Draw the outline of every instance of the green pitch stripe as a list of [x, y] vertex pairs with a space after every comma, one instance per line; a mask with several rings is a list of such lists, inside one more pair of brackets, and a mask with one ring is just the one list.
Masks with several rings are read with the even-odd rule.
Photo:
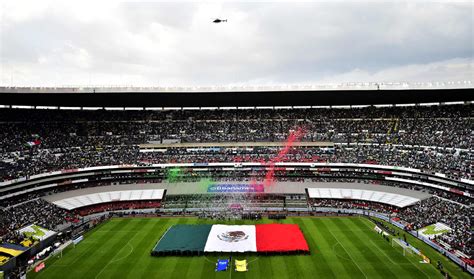
[[168, 228], [168, 226], [174, 225], [178, 220], [170, 218], [163, 218], [160, 223], [159, 229], [153, 235], [152, 240], [150, 240], [151, 245], [145, 250], [147, 252], [141, 251], [141, 252], [147, 255], [142, 255], [141, 258], [144, 259], [142, 263], [134, 266], [131, 274], [134, 275], [130, 278], [153, 278], [152, 275], [156, 273], [159, 268], [159, 266], [162, 261], [159, 257], [151, 257], [150, 252], [156, 242]]
[[[166, 261], [166, 264], [162, 265], [160, 265], [160, 279], [175, 278], [177, 277], [180, 272], [178, 265], [178, 263], [185, 263], [187, 262], [189, 258], [185, 257], [184, 256], [184, 261], [182, 261], [183, 257], [179, 256], [175, 256], [177, 257], [158, 257], [159, 261], [160, 260]], [[175, 225], [181, 224], [185, 224], [191, 219], [187, 218], [178, 218], [177, 217], [178, 221]]]
[[360, 230], [350, 222], [349, 218], [341, 221], [341, 219], [333, 220], [341, 229], [342, 237], [348, 239], [347, 243], [344, 243], [345, 247], [354, 247], [353, 249], [349, 248], [353, 251], [352, 255], [358, 256], [360, 262], [362, 258], [366, 260], [361, 263], [362, 268], [366, 267], [367, 271], [364, 270], [367, 276], [373, 276], [370, 274], [378, 274], [379, 277], [387, 276], [395, 278], [399, 277], [398, 274], [392, 273], [392, 266], [380, 255], [379, 251], [375, 251], [364, 242], [359, 236], [365, 232]]
[[341, 248], [339, 241], [334, 234], [331, 233], [330, 230], [334, 230], [330, 223], [330, 219], [320, 219], [315, 219], [315, 225], [319, 228], [321, 232], [321, 237], [317, 239], [324, 239], [327, 244], [322, 247], [324, 251], [331, 255], [331, 259], [328, 263], [337, 275], [336, 276], [337, 279], [339, 276], [347, 278], [366, 278], [364, 274], [361, 270], [351, 258], [346, 250]]
[[[350, 242], [351, 240], [348, 241], [341, 233], [341, 227], [337, 224], [333, 222], [338, 218], [331, 218], [329, 219], [325, 219], [324, 223], [327, 229], [325, 233], [326, 235], [331, 237], [334, 240], [332, 248], [333, 252], [338, 256], [338, 260], [342, 262], [347, 271], [351, 271], [356, 274], [358, 278], [381, 277], [374, 274], [372, 276], [368, 275], [367, 271], [365, 270], [364, 265], [367, 260], [362, 257], [362, 256], [354, 254], [354, 247], [349, 245], [345, 242]], [[350, 269], [347, 268], [348, 265]]]
[[[248, 220], [219, 222], [194, 218], [157, 218], [113, 219], [95, 229], [75, 248], [65, 251], [64, 258], [48, 261], [46, 269], [40, 273], [29, 273], [30, 278], [94, 278], [98, 275], [97, 279], [116, 278], [157, 278], [161, 279], [178, 278], [230, 279], [253, 278], [286, 278], [290, 279], [309, 278], [366, 278], [403, 278], [426, 278], [425, 273], [431, 278], [440, 278], [439, 273], [430, 265], [418, 265], [416, 257], [405, 257], [373, 231], [373, 225], [370, 221], [360, 218], [294, 218], [279, 221], [264, 219], [258, 222]], [[178, 223], [185, 224], [213, 224], [218, 223], [233, 224], [278, 223], [297, 223], [303, 232], [312, 252], [310, 256], [277, 256], [233, 255], [233, 259], [242, 258], [250, 260], [248, 273], [225, 272], [214, 272], [215, 262], [218, 256], [196, 257], [151, 257], [150, 251], [160, 237], [170, 226]], [[132, 246], [123, 247], [128, 243]], [[95, 268], [95, 273], [89, 270]]]
[[[96, 250], [101, 249], [107, 244], [107, 242], [112, 240], [107, 233], [100, 234], [96, 233], [92, 234], [85, 235], [83, 242], [82, 240], [77, 246], [67, 253], [67, 257], [64, 257], [55, 263], [57, 265], [62, 265], [66, 266], [75, 264], [79, 261], [83, 262], [82, 261], [86, 259], [91, 259], [92, 262], [91, 256]], [[110, 220], [98, 229], [97, 232], [105, 228], [114, 229], [120, 228], [124, 225], [120, 220]]]
[[[285, 255], [287, 256], [283, 256], [283, 259], [286, 267], [286, 271], [288, 275], [289, 278], [301, 278], [305, 277], [306, 271], [305, 273], [306, 268], [305, 264], [303, 262], [303, 256], [291, 256]], [[284, 220], [284, 223], [295, 223], [295, 218], [289, 218]]]
[[[167, 222], [167, 220], [155, 219], [150, 219], [141, 229], [142, 233], [141, 231], [134, 239], [131, 243], [132, 247], [134, 248], [132, 253], [126, 258], [123, 261], [119, 262], [120, 266], [114, 264], [114, 268], [117, 270], [113, 273], [111, 272], [109, 273], [113, 274], [112, 278], [132, 278], [135, 271], [144, 268], [150, 254], [145, 252], [150, 249], [150, 244], [152, 244], [156, 237], [156, 231]], [[124, 265], [127, 268], [123, 268]]]
[[384, 277], [387, 276], [391, 278], [397, 278], [398, 276], [393, 273], [390, 264], [386, 263], [382, 257], [368, 246], [359, 236], [361, 234], [366, 232], [361, 231], [348, 220], [332, 219], [333, 223], [339, 227], [339, 234], [342, 238], [348, 240], [344, 243], [340, 243], [346, 248], [349, 247], [354, 258], [358, 261], [365, 259], [361, 264], [357, 263], [359, 266], [366, 267], [364, 273], [368, 276]]
[[312, 256], [315, 260], [314, 264], [324, 278], [335, 278], [339, 277], [346, 278], [353, 275], [353, 273], [349, 273], [345, 270], [345, 266], [340, 261], [336, 254], [332, 252], [333, 240], [327, 232], [322, 219], [316, 218], [304, 220], [307, 225], [309, 232], [310, 248], [313, 249]]
[[[82, 265], [82, 262], [86, 259], [91, 259], [93, 254], [96, 249], [100, 249], [111, 239], [105, 234], [94, 234], [98, 237], [87, 237], [75, 247], [70, 250], [60, 259], [54, 262], [53, 268], [48, 268], [41, 273], [39, 273], [35, 278], [63, 278], [66, 273], [68, 274], [69, 278], [81, 278], [81, 270], [79, 270], [75, 267]], [[109, 222], [103, 225], [99, 230], [104, 227], [119, 228], [123, 225], [119, 222], [113, 222], [109, 221]]]
[[[426, 278], [426, 275], [424, 274], [409, 262], [402, 254], [394, 253], [393, 249], [390, 245], [390, 241], [389, 243], [373, 230], [369, 229], [364, 223], [369, 221], [364, 219], [355, 218], [348, 220], [361, 231], [365, 231], [365, 233], [359, 233], [358, 236], [363, 240], [366, 245], [381, 257], [383, 261], [390, 265], [394, 265], [407, 264], [404, 268], [397, 271], [397, 276], [401, 278], [407, 278], [411, 277], [422, 278]], [[401, 259], [400, 256], [403, 258], [405, 259]], [[391, 250], [387, 250], [387, 248]]]
[[[303, 255], [301, 256], [287, 256], [288, 260], [289, 258], [288, 264], [290, 264], [295, 270], [295, 272], [291, 272], [293, 276], [299, 278], [305, 277], [305, 274], [316, 274], [317, 270], [314, 268], [315, 264], [312, 257], [309, 255]], [[290, 218], [289, 221], [291, 223], [299, 223], [304, 227], [306, 226], [301, 220], [300, 218]], [[303, 233], [304, 235], [304, 231], [303, 229]]]
[[[397, 251], [392, 248], [390, 243], [382, 238], [367, 227], [368, 220], [359, 220], [353, 222], [361, 229], [369, 230], [367, 234], [361, 234], [361, 237], [365, 237], [369, 238], [368, 245], [375, 247], [376, 250], [380, 251], [380, 254], [386, 258], [388, 262], [394, 264], [403, 265], [403, 269], [396, 273], [399, 274], [405, 274], [406, 277], [411, 276], [415, 276], [418, 278], [430, 278], [432, 275], [422, 269], [428, 266], [418, 263], [420, 262], [413, 262], [409, 261], [409, 257], [405, 257], [402, 253], [397, 253]], [[375, 240], [371, 239], [370, 238], [375, 238]], [[430, 271], [434, 271], [431, 268]]]
[[[95, 264], [100, 264], [101, 268], [106, 265], [99, 259], [105, 252], [109, 251], [109, 245], [116, 242], [116, 238], [110, 238], [110, 231], [118, 230], [123, 231], [131, 229], [127, 226], [131, 223], [124, 220], [118, 219], [112, 219], [98, 230], [84, 239], [83, 242], [79, 243], [77, 247], [82, 249], [85, 248], [86, 250], [85, 254], [76, 254], [72, 258], [70, 254], [65, 258], [70, 258], [74, 260], [64, 269], [51, 275], [46, 276], [46, 278], [64, 278], [64, 274], [68, 274], [68, 278], [94, 278], [98, 272], [97, 270], [83, 269], [77, 269], [76, 266], [87, 267], [93, 266]], [[80, 245], [91, 243], [86, 247]], [[104, 233], [99, 233], [99, 232], [107, 231]], [[125, 233], [121, 231], [120, 235]]]
[[[404, 274], [408, 277], [425, 278], [437, 278], [441, 275], [433, 269], [427, 264], [420, 264], [417, 257], [405, 256], [400, 252], [394, 249], [391, 245], [391, 243], [382, 238], [380, 235], [376, 234], [372, 227], [376, 226], [368, 220], [364, 219], [350, 219], [356, 225], [362, 230], [366, 230], [368, 234], [360, 234], [361, 237], [366, 237], [368, 240], [368, 244], [375, 247], [376, 250], [379, 250], [381, 255], [384, 255], [388, 262], [392, 263], [394, 265], [401, 265], [404, 267], [396, 274]], [[413, 261], [409, 260], [413, 258]]]
[[287, 273], [289, 273], [288, 275], [294, 278], [302, 278], [303, 276], [303, 270], [304, 272], [302, 265], [301, 266], [299, 259], [302, 257], [288, 256], [284, 256], [284, 261], [286, 268]]
[[292, 278], [287, 272], [285, 265], [285, 259], [281, 256], [271, 256], [270, 259], [270, 264], [273, 270], [273, 273], [278, 275], [278, 278], [284, 278], [288, 279]]
[[274, 276], [272, 267], [270, 264], [270, 262], [269, 257], [262, 257], [264, 256], [256, 258], [256, 259], [257, 260], [250, 264], [253, 266], [257, 265], [258, 267], [258, 276], [254, 276], [254, 277], [265, 278], [271, 278]]
[[130, 242], [149, 221], [150, 220], [136, 219], [131, 220], [120, 230], [114, 233], [113, 241], [109, 243], [104, 248], [105, 252], [103, 254], [99, 251], [96, 252], [96, 256], [93, 258], [96, 260], [94, 264], [90, 265], [86, 265], [88, 268], [84, 275], [87, 278], [94, 278], [102, 276], [108, 273], [110, 269], [115, 268], [111, 266], [115, 261], [119, 261], [121, 258], [125, 257], [130, 249]]
[[[100, 261], [98, 260], [105, 251], [109, 251], [109, 245], [115, 242], [115, 238], [110, 237], [112, 231], [118, 231], [117, 236], [125, 234], [127, 230], [132, 230], [127, 226], [130, 224], [127, 220], [119, 219], [112, 219], [92, 233], [86, 235], [84, 240], [76, 247], [86, 248], [86, 254], [73, 255], [75, 257], [70, 257], [69, 253], [67, 257], [73, 259], [73, 262], [68, 265], [64, 271], [64, 269], [57, 273], [56, 266], [52, 269], [56, 272], [52, 275], [48, 275], [44, 278], [64, 278], [65, 273], [70, 278], [86, 278], [87, 268]], [[94, 271], [90, 276], [95, 277], [98, 271]], [[88, 243], [87, 247], [81, 246]], [[106, 265], [104, 262], [101, 267]], [[75, 268], [79, 266], [82, 268]]]
[[323, 253], [321, 254], [320, 239], [315, 239], [316, 235], [321, 233], [317, 231], [317, 228], [314, 224], [310, 219], [292, 218], [293, 222], [299, 225], [310, 248], [311, 256], [302, 257], [301, 261], [303, 262], [302, 266], [306, 267], [304, 272], [307, 274], [312, 274], [315, 276], [320, 277], [322, 276], [334, 278], [335, 276], [332, 269], [328, 266], [327, 261]]
[[327, 220], [317, 218], [313, 220], [314, 225], [317, 229], [316, 244], [321, 252], [328, 260], [324, 262], [325, 266], [321, 266], [326, 269], [329, 268], [331, 271], [332, 276], [336, 278], [340, 277], [347, 278], [354, 277], [357, 272], [356, 268], [352, 267], [341, 260], [341, 256], [334, 252], [334, 245], [338, 243], [335, 240], [328, 232], [326, 225]]
[[207, 262], [204, 258], [205, 257], [191, 257], [189, 262], [188, 263], [189, 267], [187, 271], [184, 275], [185, 275], [185, 278], [206, 278], [206, 275], [205, 270], [207, 271], [211, 263]]
[[[146, 267], [141, 270], [134, 272], [135, 278], [156, 278], [160, 275], [166, 274], [170, 270], [166, 270], [166, 266], [171, 259], [171, 257], [153, 257], [150, 255], [150, 251], [153, 247], [153, 244], [147, 249], [147, 263]], [[156, 243], [169, 227], [178, 223], [182, 218], [169, 218], [167, 223], [166, 221], [166, 226], [161, 226], [159, 231], [156, 232], [155, 238], [152, 243]]]

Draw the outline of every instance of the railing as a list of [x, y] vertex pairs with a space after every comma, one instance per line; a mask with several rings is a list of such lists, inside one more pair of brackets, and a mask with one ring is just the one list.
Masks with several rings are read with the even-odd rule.
[[97, 85], [86, 85], [67, 86], [51, 87], [0, 87], [0, 93], [83, 93], [138, 92], [238, 92], [281, 91], [320, 91], [343, 90], [394, 90], [417, 89], [454, 89], [471, 88], [474, 86], [474, 82], [469, 79], [464, 81], [436, 82], [383, 82], [379, 83], [375, 82], [352, 82], [333, 84], [321, 84], [299, 85], [292, 84], [288, 85], [258, 85], [236, 86], [184, 86], [148, 87], [133, 86]]

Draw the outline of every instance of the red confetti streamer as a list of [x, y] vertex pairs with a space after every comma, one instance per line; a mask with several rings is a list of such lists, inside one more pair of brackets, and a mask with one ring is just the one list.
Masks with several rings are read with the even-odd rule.
[[291, 149], [293, 147], [294, 143], [299, 141], [304, 135], [304, 130], [300, 127], [295, 131], [291, 131], [283, 149], [281, 149], [277, 156], [271, 160], [266, 164], [268, 169], [264, 180], [264, 187], [267, 187], [273, 184], [274, 180], [275, 170], [275, 164], [283, 161], [285, 157]]

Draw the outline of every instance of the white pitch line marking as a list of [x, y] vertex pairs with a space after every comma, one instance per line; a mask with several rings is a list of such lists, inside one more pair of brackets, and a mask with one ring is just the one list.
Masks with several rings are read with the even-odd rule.
[[367, 275], [365, 274], [361, 268], [348, 252], [345, 248], [339, 241], [335, 235], [328, 229], [328, 230], [330, 233], [336, 240], [345, 251], [347, 255], [351, 258], [351, 260], [358, 268], [365, 277], [367, 279], [368, 279]]

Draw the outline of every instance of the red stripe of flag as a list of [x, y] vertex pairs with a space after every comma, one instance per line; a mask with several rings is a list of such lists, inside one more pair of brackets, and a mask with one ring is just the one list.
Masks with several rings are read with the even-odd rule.
[[303, 251], [308, 252], [309, 248], [303, 234], [300, 229], [298, 225], [294, 224], [255, 224], [256, 230], [256, 236], [257, 252], [278, 252], [299, 251]]

